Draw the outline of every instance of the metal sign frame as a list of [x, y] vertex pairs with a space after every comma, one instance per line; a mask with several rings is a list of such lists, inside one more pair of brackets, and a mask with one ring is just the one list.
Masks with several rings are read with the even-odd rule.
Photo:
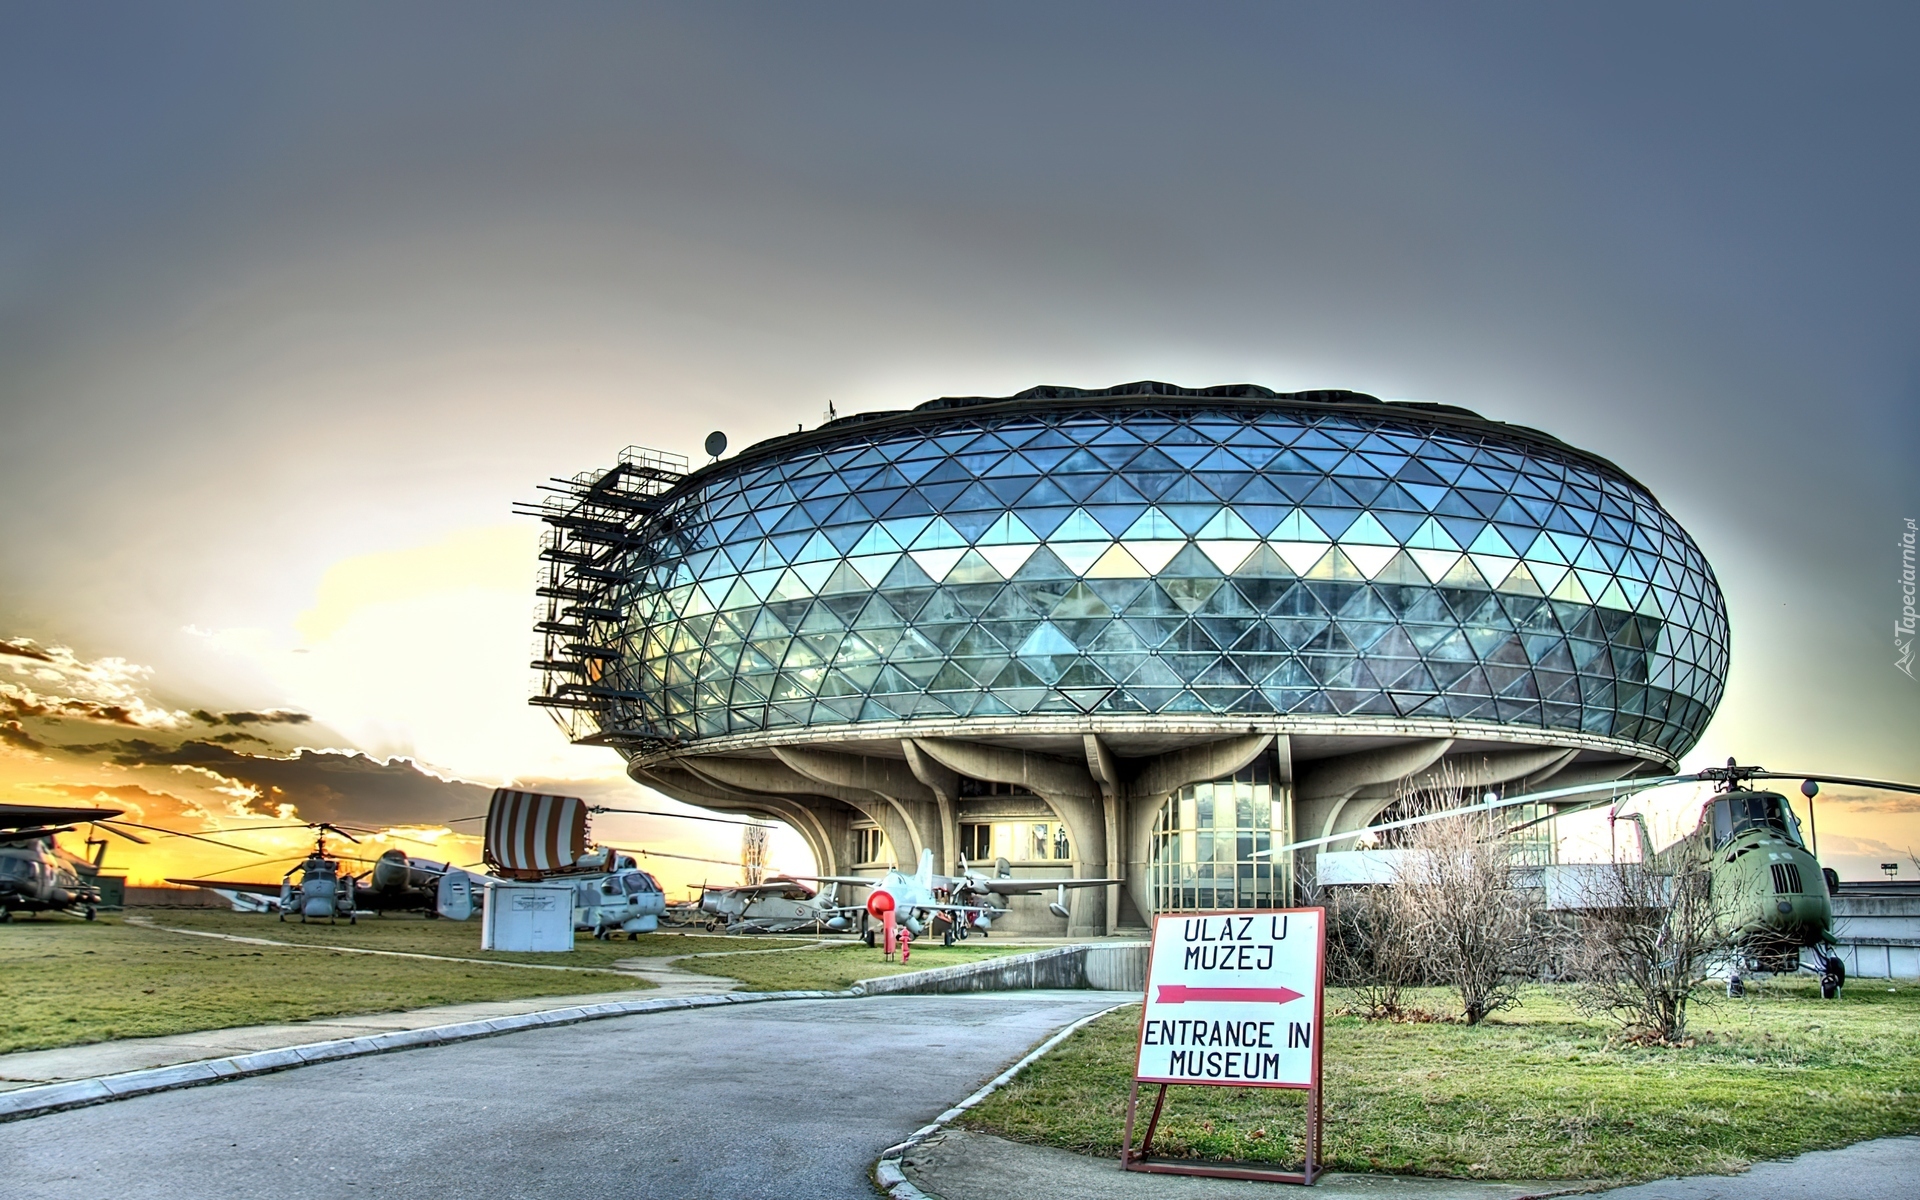
[[[1317, 936], [1313, 998], [1314, 1035], [1312, 1040], [1310, 1081], [1304, 1084], [1239, 1080], [1169, 1080], [1141, 1075], [1141, 1055], [1149, 1004], [1142, 1003], [1141, 1026], [1136, 1038], [1136, 1064], [1126, 1110], [1120, 1158], [1123, 1170], [1311, 1185], [1322, 1170], [1322, 1061], [1324, 1028], [1326, 909], [1313, 908], [1224, 910], [1156, 915], [1148, 966], [1147, 997], [1154, 995], [1153, 965], [1163, 922], [1197, 919], [1287, 916], [1312, 913], [1316, 918]], [[1155, 1158], [1152, 1154], [1152, 1143], [1164, 1110], [1170, 1086], [1273, 1087], [1307, 1091], [1304, 1161], [1299, 1171], [1240, 1161]], [[1142, 1082], [1159, 1086], [1140, 1146], [1134, 1147], [1133, 1136]]]

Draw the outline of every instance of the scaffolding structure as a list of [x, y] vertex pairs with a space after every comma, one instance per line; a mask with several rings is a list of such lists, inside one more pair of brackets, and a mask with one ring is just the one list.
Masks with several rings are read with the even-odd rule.
[[529, 702], [547, 709], [573, 742], [617, 741], [627, 745], [667, 744], [648, 711], [654, 698], [623, 684], [618, 675], [632, 582], [648, 564], [653, 538], [649, 527], [665, 495], [690, 469], [685, 456], [631, 445], [611, 469], [585, 472], [541, 487], [550, 494], [540, 501], [516, 504], [516, 514], [537, 517], [547, 526], [542, 535], [536, 593], [540, 600], [534, 628], [539, 637], [533, 668], [538, 674], [537, 692]]

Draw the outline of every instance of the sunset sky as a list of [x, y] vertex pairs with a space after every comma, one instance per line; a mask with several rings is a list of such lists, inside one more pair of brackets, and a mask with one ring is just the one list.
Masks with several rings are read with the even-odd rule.
[[[570, 746], [528, 696], [536, 528], [509, 505], [634, 443], [694, 456], [716, 427], [739, 447], [822, 417], [1046, 383], [1093, 387], [1138, 379], [1354, 390], [1463, 406], [1601, 452], [1648, 486], [1699, 541], [1726, 592], [1734, 634], [1730, 693], [1689, 767], [1737, 757], [1769, 766], [1920, 780], [1920, 685], [1894, 668], [1901, 528], [1920, 513], [1920, 223], [1914, 222], [1920, 106], [1912, 6], [1541, 5], [180, 4], [0, 6], [0, 799], [49, 803], [102, 795], [160, 824], [242, 826], [279, 811], [411, 829], [466, 862], [476, 844], [443, 832], [503, 781], [670, 809], [626, 779], [613, 752]], [[1823, 858], [1854, 879], [1920, 848], [1920, 800], [1832, 791], [1819, 808]], [[595, 831], [618, 844], [732, 860], [737, 834], [684, 821], [605, 817]], [[232, 851], [116, 846], [108, 860], [144, 877], [242, 866]], [[652, 864], [676, 887], [737, 872], [678, 861]], [[253, 840], [274, 855], [298, 848], [297, 830]], [[808, 866], [797, 838], [779, 838], [776, 862]], [[1670, 824], [1696, 799], [1660, 800]]]

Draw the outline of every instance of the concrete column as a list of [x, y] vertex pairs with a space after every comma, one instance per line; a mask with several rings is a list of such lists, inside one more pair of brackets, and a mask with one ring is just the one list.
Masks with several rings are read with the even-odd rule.
[[[1339, 810], [1326, 834], [1352, 831], [1357, 836], [1400, 796], [1424, 791], [1457, 790], [1466, 804], [1477, 801], [1483, 791], [1527, 776], [1565, 759], [1567, 751], [1557, 747], [1536, 747], [1495, 753], [1450, 755], [1420, 772], [1358, 791]], [[1321, 849], [1347, 848], [1347, 842], [1330, 843]]]
[[[1084, 735], [1083, 742], [1090, 774], [1099, 786], [1102, 798], [1107, 862], [1111, 871], [1125, 861], [1123, 827], [1125, 804], [1125, 785], [1113, 756], [1097, 735], [1089, 733]], [[1105, 931], [1108, 936], [1114, 935], [1119, 917], [1121, 883], [1107, 885], [1105, 907]]]
[[[1073, 871], [1079, 877], [1107, 875], [1105, 830], [1102, 826], [1103, 804], [1098, 785], [1084, 766], [1029, 752], [948, 739], [915, 738], [913, 743], [927, 756], [946, 769], [976, 779], [1022, 786], [1041, 798], [1068, 827], [1074, 850]], [[1089, 889], [1073, 889], [1069, 894], [1069, 936], [1094, 936], [1106, 932], [1105, 896]]]
[[917, 869], [920, 847], [933, 848], [938, 869], [947, 870], [942, 864], [954, 852], [946, 837], [935, 792], [917, 778], [905, 761], [798, 747], [775, 747], [773, 752], [780, 761], [795, 772], [822, 784], [868, 791], [889, 802], [913, 831], [916, 845], [912, 869]]
[[[1325, 836], [1335, 832], [1335, 823], [1347, 801], [1364, 788], [1390, 784], [1406, 776], [1426, 769], [1441, 758], [1452, 743], [1452, 739], [1423, 739], [1296, 765], [1294, 795], [1294, 831], [1296, 840]], [[1317, 850], [1295, 851], [1295, 879], [1301, 878], [1317, 856]]]
[[959, 793], [959, 776], [933, 760], [908, 738], [900, 742], [908, 767], [915, 777], [933, 793], [938, 809], [944, 858], [940, 869], [944, 874], [953, 875], [959, 870], [959, 838], [957, 824], [957, 805]]
[[1174, 793], [1187, 785], [1229, 777], [1252, 763], [1274, 743], [1275, 735], [1253, 733], [1168, 752], [1139, 763], [1126, 790], [1126, 885], [1139, 913], [1149, 920], [1152, 914], [1150, 870], [1152, 828], [1163, 806]]
[[871, 791], [813, 780], [774, 760], [703, 756], [679, 760], [678, 765], [717, 784], [742, 791], [792, 796], [820, 795], [853, 807], [885, 831], [897, 859], [907, 858], [897, 864], [911, 870], [921, 851], [915, 832], [895, 804]]
[[796, 798], [745, 794], [723, 789], [689, 772], [668, 766], [629, 770], [633, 779], [675, 800], [713, 810], [766, 816], [789, 825], [803, 838], [814, 857], [818, 873], [825, 875], [841, 874], [850, 862], [851, 829], [844, 810], [830, 811]]

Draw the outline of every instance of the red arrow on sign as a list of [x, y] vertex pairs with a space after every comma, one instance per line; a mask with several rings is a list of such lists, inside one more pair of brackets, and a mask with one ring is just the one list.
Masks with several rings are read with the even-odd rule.
[[1284, 1003], [1301, 998], [1303, 994], [1285, 987], [1268, 988], [1201, 987], [1174, 984], [1161, 985], [1157, 1004], [1177, 1004], [1189, 1002]]

